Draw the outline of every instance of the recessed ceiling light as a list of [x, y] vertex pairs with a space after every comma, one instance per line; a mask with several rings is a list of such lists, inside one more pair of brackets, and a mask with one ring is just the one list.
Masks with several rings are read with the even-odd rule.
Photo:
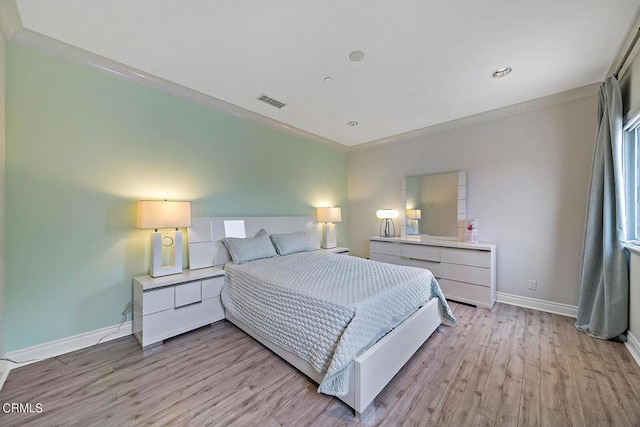
[[324, 82], [327, 83], [329, 83], [333, 81], [333, 78], [329, 76], [328, 76], [324, 78]]
[[358, 122], [356, 121], [350, 121], [346, 123], [348, 124], [346, 125], [353, 127], [358, 125]]
[[349, 59], [354, 62], [356, 62], [360, 61], [364, 58], [365, 54], [363, 51], [359, 50], [353, 50], [349, 55]]
[[497, 78], [503, 77], [507, 75], [512, 72], [512, 68], [508, 67], [504, 67], [498, 69], [492, 73], [492, 77]]

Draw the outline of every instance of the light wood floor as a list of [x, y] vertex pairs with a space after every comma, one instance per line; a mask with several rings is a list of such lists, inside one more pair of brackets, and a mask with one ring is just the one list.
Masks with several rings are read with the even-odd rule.
[[[590, 338], [575, 329], [570, 318], [500, 304], [492, 311], [451, 303], [459, 322], [453, 327], [443, 327], [431, 337], [378, 397], [375, 410], [363, 424], [400, 425], [593, 426], [597, 425], [640, 426], [640, 370], [623, 345]], [[358, 425], [347, 406], [334, 398], [318, 394], [315, 384], [225, 320], [216, 324], [173, 339], [143, 354], [132, 336], [13, 370], [0, 394], [0, 402], [42, 403], [42, 414], [0, 414], [0, 425], [224, 425]]]

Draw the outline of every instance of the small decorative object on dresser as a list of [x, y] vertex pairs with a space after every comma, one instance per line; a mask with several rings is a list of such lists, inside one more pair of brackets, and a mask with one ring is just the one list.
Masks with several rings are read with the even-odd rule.
[[322, 242], [321, 247], [326, 249], [335, 248], [337, 245], [336, 232], [334, 223], [341, 222], [341, 207], [317, 207], [317, 219], [319, 223], [324, 223], [322, 234]]
[[224, 319], [224, 312], [220, 298], [225, 272], [221, 269], [212, 267], [192, 271], [184, 270], [181, 274], [158, 278], [147, 276], [136, 277], [133, 281], [134, 300], [133, 321], [133, 332], [143, 349], [174, 336], [220, 320]]
[[370, 259], [383, 262], [423, 268], [430, 270], [437, 280], [446, 298], [483, 307], [492, 308], [496, 300], [496, 245], [483, 243], [471, 244], [449, 240], [431, 240], [409, 236], [404, 239], [400, 238], [385, 238], [371, 237], [370, 242]]
[[479, 220], [474, 218], [475, 219], [467, 219], [467, 222], [465, 234], [465, 243], [478, 244], [478, 232]]

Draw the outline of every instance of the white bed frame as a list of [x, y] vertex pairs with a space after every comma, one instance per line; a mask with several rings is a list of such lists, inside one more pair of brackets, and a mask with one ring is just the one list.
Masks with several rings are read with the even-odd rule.
[[[350, 385], [348, 395], [337, 397], [354, 409], [357, 418], [362, 420], [373, 407], [373, 401], [377, 396], [442, 322], [443, 316], [442, 309], [437, 299], [433, 299], [424, 306], [415, 312], [364, 353], [357, 357], [351, 365], [349, 376]], [[262, 227], [271, 234], [307, 230], [311, 233], [317, 233], [316, 228], [309, 228], [309, 222], [316, 224], [314, 217], [264, 217], [220, 218], [193, 218], [189, 234], [190, 264], [193, 250], [195, 250], [196, 267], [200, 268], [223, 264], [229, 260], [229, 254], [220, 242], [224, 237], [224, 220], [245, 220], [246, 236], [251, 237]], [[321, 382], [323, 375], [317, 372], [309, 363], [265, 338], [240, 320], [225, 312], [225, 318], [271, 350], [317, 383]]]

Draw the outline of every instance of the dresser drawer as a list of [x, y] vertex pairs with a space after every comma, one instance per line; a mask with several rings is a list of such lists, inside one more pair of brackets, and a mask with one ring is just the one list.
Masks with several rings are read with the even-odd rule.
[[143, 292], [143, 303], [142, 314], [145, 315], [162, 311], [174, 308], [174, 292], [173, 288], [162, 288], [160, 289]]
[[400, 244], [375, 241], [370, 241], [370, 253], [374, 253], [387, 255], [400, 256], [401, 254], [401, 246]]
[[441, 266], [441, 273], [438, 277], [451, 280], [486, 286], [491, 286], [491, 270], [486, 268], [467, 266], [454, 264], [442, 263]]
[[405, 260], [398, 256], [388, 255], [375, 253], [371, 253], [370, 255], [370, 259], [376, 261], [388, 263], [392, 264], [403, 265]]
[[487, 268], [491, 268], [491, 253], [487, 251], [461, 249], [441, 248], [441, 261], [449, 263]]
[[444, 279], [437, 279], [440, 287], [447, 299], [468, 303], [490, 308], [494, 305], [491, 299], [491, 288], [486, 287]]
[[436, 278], [442, 277], [444, 271], [441, 263], [416, 259], [402, 258], [402, 265], [421, 268], [430, 270]]
[[428, 261], [441, 262], [441, 249], [438, 247], [407, 244], [403, 244], [401, 247], [401, 256], [405, 258], [409, 258], [423, 260]]
[[178, 308], [192, 304], [197, 303], [202, 301], [202, 284], [201, 280], [196, 282], [191, 282], [184, 284], [174, 286], [175, 294], [175, 303], [174, 307]]
[[202, 281], [202, 299], [207, 299], [215, 297], [220, 295], [224, 282], [224, 276], [220, 276], [215, 278], [207, 279]]
[[389, 263], [427, 269], [431, 271], [441, 287], [446, 297], [454, 300], [485, 307], [492, 307], [496, 299], [495, 244], [483, 244], [475, 245], [450, 241], [425, 241], [409, 239], [398, 239], [386, 241], [378, 241], [374, 239], [370, 240], [371, 250], [370, 259]]

